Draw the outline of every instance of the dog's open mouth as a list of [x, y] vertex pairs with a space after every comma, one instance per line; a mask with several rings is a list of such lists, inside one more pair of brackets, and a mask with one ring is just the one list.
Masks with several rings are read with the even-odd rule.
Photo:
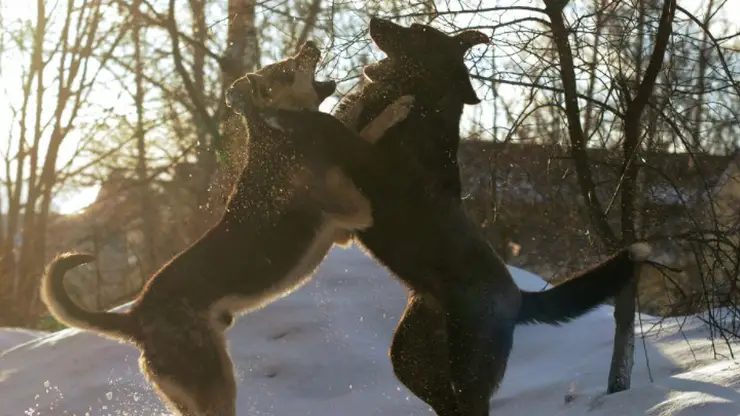
[[[295, 68], [293, 79], [293, 91], [297, 96], [308, 97], [314, 96], [317, 101], [318, 96], [316, 89], [315, 73], [321, 54], [316, 44], [312, 41], [306, 41], [301, 47], [298, 53], [294, 56]], [[318, 106], [320, 102], [316, 102], [307, 105], [314, 105]], [[308, 102], [303, 102], [298, 106], [305, 106]], [[305, 100], [309, 102], [314, 100]]]
[[323, 81], [315, 81], [315, 73], [322, 54], [314, 41], [306, 41], [295, 55], [283, 61], [264, 68], [254, 73], [247, 74], [234, 82], [227, 90], [225, 96], [226, 103], [233, 111], [246, 117], [254, 111], [271, 107], [289, 109], [317, 109], [318, 105], [335, 92], [336, 88], [336, 82], [331, 80]]
[[307, 79], [311, 79], [312, 86], [317, 95], [318, 105], [335, 92], [336, 88], [336, 82], [332, 80], [322, 81], [318, 81], [314, 79], [318, 63], [321, 57], [321, 53], [314, 41], [306, 41], [296, 56], [296, 75], [303, 74]]

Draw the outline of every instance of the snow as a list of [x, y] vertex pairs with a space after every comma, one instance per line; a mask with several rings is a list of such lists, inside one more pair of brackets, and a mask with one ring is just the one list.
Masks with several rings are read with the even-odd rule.
[[39, 331], [35, 331], [22, 328], [0, 328], [0, 354], [4, 351], [46, 334], [45, 332]]
[[[241, 317], [228, 334], [240, 384], [238, 400], [239, 415], [261, 416], [306, 415], [432, 415], [427, 406], [410, 394], [393, 376], [387, 354], [390, 337], [405, 304], [405, 291], [388, 273], [356, 247], [333, 249], [310, 284], [289, 296], [251, 314]], [[612, 308], [605, 306], [561, 328], [538, 325], [518, 328], [506, 378], [490, 405], [495, 416], [536, 415], [736, 415], [740, 414], [740, 367], [729, 358], [729, 348], [721, 341], [712, 346], [708, 330], [699, 318], [692, 317], [660, 322], [644, 315], [636, 330], [647, 332], [644, 350], [639, 336], [631, 390], [606, 397], [604, 393], [613, 341]], [[43, 335], [12, 330], [0, 331], [0, 378], [0, 416], [33, 415], [129, 415], [146, 416], [168, 414], [138, 372], [137, 349], [88, 333], [70, 329]], [[511, 267], [519, 286], [536, 291], [546, 286], [543, 280], [529, 272]], [[650, 383], [647, 360], [654, 382]]]

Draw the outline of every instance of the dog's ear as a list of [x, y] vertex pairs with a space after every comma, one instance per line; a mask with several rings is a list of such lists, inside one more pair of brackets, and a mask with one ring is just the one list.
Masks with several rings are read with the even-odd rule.
[[453, 37], [457, 40], [463, 48], [464, 52], [468, 50], [474, 46], [481, 44], [486, 44], [490, 43], [490, 38], [483, 33], [475, 30], [470, 30], [459, 33]]
[[264, 99], [262, 90], [264, 87], [262, 78], [256, 74], [248, 74], [234, 81], [227, 90], [225, 96], [226, 103], [235, 113], [245, 116], [256, 107], [261, 107]]
[[453, 75], [453, 82], [454, 88], [458, 91], [463, 102], [466, 104], [473, 105], [478, 104], [482, 101], [478, 97], [474, 89], [467, 69], [461, 62], [459, 71], [455, 71], [455, 75]]
[[481, 101], [476, 94], [469, 77], [466, 76], [464, 81], [461, 86], [462, 99], [465, 104], [474, 105], [479, 104]]
[[369, 28], [370, 36], [379, 49], [386, 53], [389, 56], [400, 52], [400, 46], [397, 41], [404, 39], [410, 29], [396, 24], [388, 20], [373, 17], [370, 19]]
[[315, 81], [314, 79], [313, 86], [318, 98], [319, 103], [321, 103], [335, 92], [336, 88], [336, 82], [332, 80], [326, 81]]
[[246, 78], [249, 82], [250, 89], [244, 92], [249, 94], [252, 99], [257, 105], [262, 106], [265, 95], [270, 94], [264, 82], [263, 77], [257, 74], [247, 74]]
[[[475, 30], [469, 30], [460, 33], [454, 36], [454, 39], [459, 42], [462, 49], [463, 54], [473, 46], [481, 44], [486, 44], [490, 42], [490, 38], [483, 33]], [[463, 102], [466, 104], [473, 105], [478, 104], [481, 102], [474, 90], [468, 74], [467, 67], [463, 73], [461, 70], [461, 85], [460, 85]]]

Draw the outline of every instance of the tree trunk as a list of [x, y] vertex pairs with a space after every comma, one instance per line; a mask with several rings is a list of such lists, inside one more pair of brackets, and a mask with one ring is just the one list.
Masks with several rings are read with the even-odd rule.
[[[217, 168], [217, 161], [214, 146], [216, 139], [210, 133], [210, 128], [208, 124], [217, 121], [212, 118], [207, 120], [197, 112], [192, 116], [196, 129], [197, 140], [196, 151], [197, 162], [200, 176], [196, 177], [195, 194], [195, 206], [199, 208], [208, 206], [208, 189], [210, 185], [210, 179]], [[193, 56], [193, 84], [196, 95], [193, 99], [205, 104], [205, 63], [206, 53], [205, 48], [194, 46], [190, 49]], [[205, 46], [207, 42], [207, 32], [205, 0], [190, 0], [189, 4], [191, 9], [193, 38], [198, 43]], [[194, 230], [196, 234], [199, 230]]]
[[144, 110], [143, 106], [144, 100], [143, 72], [144, 68], [141, 57], [141, 42], [142, 20], [140, 14], [141, 0], [135, 0], [133, 6], [134, 11], [132, 37], [134, 44], [135, 88], [135, 95], [134, 99], [137, 116], [135, 136], [137, 143], [137, 160], [136, 171], [138, 182], [137, 190], [140, 204], [144, 245], [142, 249], [143, 268], [147, 274], [153, 272], [158, 265], [156, 252], [157, 246], [156, 241], [158, 208], [152, 202], [151, 189], [149, 185], [144, 123]]
[[600, 43], [605, 24], [608, 19], [606, 15], [607, 0], [600, 0], [597, 6], [594, 39], [594, 44], [591, 52], [593, 56], [592, 57], [588, 86], [586, 94], [587, 98], [585, 111], [584, 124], [584, 133], [587, 139], [590, 137], [593, 126], [594, 110], [594, 104], [592, 100], [594, 97], [594, 92], [596, 84], [597, 74], [596, 68], [599, 61], [599, 51]]
[[[246, 73], [256, 70], [259, 66], [260, 52], [256, 27], [256, 0], [229, 0], [228, 8], [229, 22], [227, 37], [227, 45], [222, 71], [222, 83], [223, 93], [237, 79]], [[227, 189], [229, 189], [239, 171], [244, 154], [244, 143], [246, 132], [239, 117], [228, 107], [224, 107], [221, 117], [221, 135], [220, 142], [215, 144], [215, 149], [221, 161], [227, 181]]]
[[39, 149], [42, 132], [42, 111], [44, 99], [44, 77], [43, 46], [46, 25], [45, 6], [45, 1], [37, 0], [37, 24], [35, 36], [35, 43], [37, 47], [34, 50], [32, 66], [37, 67], [36, 78], [36, 102], [35, 123], [33, 135], [33, 143], [29, 153], [29, 168], [28, 187], [25, 207], [22, 218], [22, 239], [18, 264], [18, 271], [19, 285], [16, 296], [32, 296], [29, 292], [29, 280], [33, 266], [35, 254], [33, 249], [36, 243], [35, 226], [37, 203], [40, 193], [37, 178]]
[[[692, 132], [692, 142], [694, 149], [691, 151], [698, 151], [702, 148], [701, 143], [701, 125], [703, 120], [704, 96], [706, 89], [706, 78], [709, 61], [709, 56], [711, 48], [708, 44], [708, 32], [703, 30], [702, 41], [698, 50], [698, 76], [696, 88], [698, 96], [694, 111], [694, 128]], [[705, 27], [709, 27], [711, 18], [713, 13], [714, 0], [709, 0], [703, 23]]]
[[[638, 88], [634, 99], [626, 95], [627, 109], [625, 114], [623, 150], [624, 164], [621, 185], [621, 213], [622, 239], [624, 243], [633, 243], [636, 237], [635, 222], [635, 201], [639, 168], [636, 156], [640, 146], [641, 134], [641, 118], [648, 103], [661, 70], [672, 29], [672, 24], [675, 11], [675, 0], [665, 0], [655, 41], [655, 47], [643, 79], [638, 79], [642, 68], [636, 67]], [[636, 304], [637, 281], [633, 281], [616, 299], [614, 315], [616, 323], [614, 346], [608, 382], [607, 393], [613, 393], [629, 389], [634, 358], [634, 323]], [[641, 27], [644, 27], [645, 10], [643, 1], [640, 12]], [[625, 95], [629, 94], [629, 90], [624, 88]], [[636, 63], [641, 66], [641, 58]]]

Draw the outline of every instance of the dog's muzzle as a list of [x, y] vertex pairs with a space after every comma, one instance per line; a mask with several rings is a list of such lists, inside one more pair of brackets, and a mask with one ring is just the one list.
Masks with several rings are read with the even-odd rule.
[[321, 57], [321, 52], [315, 42], [309, 40], [303, 44], [294, 58], [297, 64], [297, 70], [302, 71], [310, 71], [311, 73], [315, 72], [316, 67]]

